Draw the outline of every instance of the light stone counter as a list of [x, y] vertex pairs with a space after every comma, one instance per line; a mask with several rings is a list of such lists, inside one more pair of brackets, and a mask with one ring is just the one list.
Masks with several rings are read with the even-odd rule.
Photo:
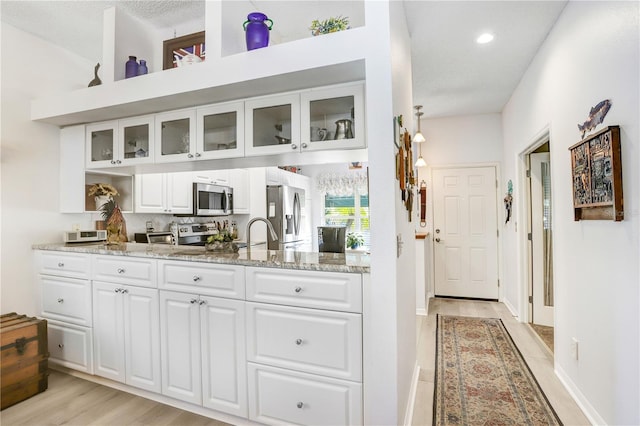
[[368, 254], [362, 253], [349, 253], [343, 254], [294, 251], [267, 250], [262, 248], [242, 249], [237, 253], [224, 253], [207, 251], [202, 247], [128, 243], [113, 245], [107, 245], [103, 243], [78, 243], [74, 244], [53, 243], [32, 245], [32, 249], [94, 254], [179, 260], [196, 262], [230, 264], [250, 266], [319, 271], [361, 273], [370, 273], [370, 258]]

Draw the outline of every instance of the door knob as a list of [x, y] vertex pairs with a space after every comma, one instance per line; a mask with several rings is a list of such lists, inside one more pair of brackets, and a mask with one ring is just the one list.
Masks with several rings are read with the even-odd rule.
[[440, 238], [435, 238], [435, 241], [439, 243], [441, 241]]
[[437, 233], [440, 233], [440, 229], [435, 229], [436, 234]]

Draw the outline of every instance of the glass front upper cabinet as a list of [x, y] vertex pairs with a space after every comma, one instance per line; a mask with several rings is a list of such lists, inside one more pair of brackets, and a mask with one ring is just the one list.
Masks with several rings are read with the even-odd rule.
[[210, 159], [240, 157], [244, 155], [244, 103], [240, 102], [233, 102], [224, 104], [205, 107], [197, 109], [196, 157], [200, 159]]
[[189, 109], [157, 114], [155, 118], [156, 143], [155, 162], [163, 162], [186, 161], [197, 158], [195, 146], [196, 120], [196, 109]]
[[333, 149], [362, 148], [366, 147], [364, 116], [364, 88], [362, 84], [315, 89], [301, 93], [301, 146], [303, 151]]
[[120, 165], [150, 163], [154, 161], [153, 153], [154, 129], [154, 116], [150, 115], [120, 120], [118, 122], [118, 150], [120, 158], [116, 164]]
[[263, 98], [247, 100], [245, 104], [245, 135], [246, 139], [245, 150], [245, 155], [265, 155], [291, 152], [300, 150], [300, 103], [298, 94], [289, 95], [273, 96]]
[[117, 121], [108, 121], [108, 122], [94, 123], [86, 126], [86, 159], [85, 163], [87, 168], [100, 168], [117, 166], [116, 160], [118, 159], [116, 142], [118, 130], [118, 125]]

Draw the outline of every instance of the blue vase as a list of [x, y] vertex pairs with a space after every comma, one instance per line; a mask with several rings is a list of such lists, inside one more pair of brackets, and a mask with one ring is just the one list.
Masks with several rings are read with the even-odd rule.
[[146, 64], [146, 60], [141, 59], [139, 62], [138, 70], [137, 71], [137, 75], [143, 75], [148, 73], [148, 69]]
[[[243, 25], [245, 30], [247, 50], [251, 50], [268, 46], [269, 40], [269, 32], [273, 25], [272, 20], [268, 19], [266, 15], [258, 12], [253, 12], [248, 15], [247, 18]], [[268, 21], [269, 25], [265, 22]]]
[[125, 78], [129, 78], [134, 77], [138, 75], [138, 70], [139, 66], [136, 60], [137, 58], [134, 56], [129, 56], [129, 60], [126, 62], [125, 67]]

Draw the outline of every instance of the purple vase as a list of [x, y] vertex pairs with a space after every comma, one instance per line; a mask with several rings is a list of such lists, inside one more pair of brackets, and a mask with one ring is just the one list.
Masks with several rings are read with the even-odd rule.
[[141, 59], [139, 62], [138, 70], [137, 71], [137, 75], [143, 75], [148, 73], [148, 68], [146, 64], [146, 60]]
[[125, 78], [129, 78], [134, 77], [138, 75], [138, 70], [139, 66], [136, 60], [137, 58], [134, 56], [129, 56], [129, 60], [126, 62], [125, 67]]
[[[246, 40], [247, 50], [251, 50], [268, 46], [269, 40], [269, 32], [273, 25], [272, 20], [268, 19], [266, 15], [258, 12], [253, 12], [248, 15], [247, 18], [243, 25], [246, 33]], [[265, 22], [268, 21], [269, 25]]]

